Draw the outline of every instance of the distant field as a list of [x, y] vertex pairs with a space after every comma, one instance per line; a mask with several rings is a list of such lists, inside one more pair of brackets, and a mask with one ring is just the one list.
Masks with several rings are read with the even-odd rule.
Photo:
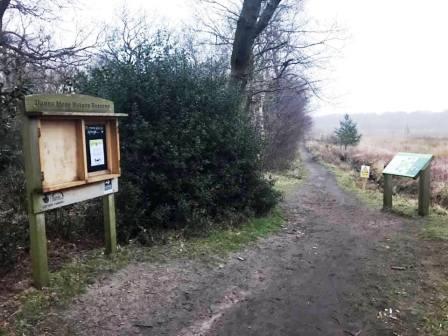
[[[448, 125], [448, 111], [436, 113], [424, 111], [411, 113], [401, 112], [394, 112], [379, 114], [352, 114], [351, 116], [358, 126], [358, 128], [362, 134], [373, 136], [379, 135], [386, 137], [393, 135], [402, 137], [406, 135], [419, 136], [429, 136], [448, 137], [448, 131], [446, 125]], [[342, 118], [342, 115], [332, 114], [334, 115], [316, 116], [313, 118], [314, 126], [314, 133], [317, 136], [333, 133], [335, 128], [339, 126], [339, 122]]]
[[402, 137], [379, 137], [369, 136], [363, 138], [359, 146], [359, 149], [368, 151], [381, 152], [387, 154], [393, 154], [400, 151], [422, 153], [430, 153], [440, 158], [444, 157], [448, 157], [448, 137], [443, 138], [439, 137], [410, 137], [406, 138]]
[[369, 137], [365, 137], [360, 144], [356, 152], [360, 155], [367, 155], [371, 154], [378, 157], [377, 164], [389, 160], [395, 153], [400, 152], [429, 153], [435, 156], [432, 167], [433, 181], [437, 184], [433, 187], [437, 189], [448, 186], [448, 138], [415, 137], [407, 138], [403, 138]]
[[[372, 166], [372, 177], [378, 184], [382, 184], [382, 170], [397, 152], [431, 153], [435, 156], [431, 169], [433, 202], [448, 207], [448, 138], [434, 137], [401, 137], [369, 136], [363, 138], [360, 144], [356, 147], [345, 152], [339, 146], [330, 144], [320, 141], [311, 141], [309, 144], [310, 149], [317, 154], [324, 160], [331, 163], [345, 166], [355, 170], [359, 169], [360, 165], [367, 164]], [[407, 193], [413, 195], [417, 193], [416, 184], [412, 180], [406, 179], [397, 179], [398, 192]]]

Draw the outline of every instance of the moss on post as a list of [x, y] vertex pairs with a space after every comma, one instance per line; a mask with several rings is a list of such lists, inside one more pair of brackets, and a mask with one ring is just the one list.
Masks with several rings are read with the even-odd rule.
[[32, 270], [34, 286], [39, 289], [43, 287], [47, 287], [49, 284], [49, 274], [48, 267], [47, 248], [47, 244], [45, 224], [45, 215], [42, 213], [38, 214], [29, 214], [30, 230], [31, 255], [32, 263]]
[[23, 104], [18, 107], [22, 109], [22, 131], [23, 151], [25, 168], [27, 207], [30, 229], [30, 237], [33, 281], [36, 288], [41, 288], [49, 285], [48, 259], [47, 254], [47, 242], [45, 226], [45, 216], [43, 213], [37, 214], [34, 213], [34, 199], [33, 195], [35, 191], [41, 188], [41, 172], [38, 141], [39, 135], [39, 123], [37, 119], [29, 118], [24, 115]]
[[103, 197], [103, 215], [104, 219], [105, 241], [105, 254], [111, 254], [115, 253], [117, 248], [116, 235], [116, 223], [115, 202], [115, 198], [114, 194], [110, 194]]

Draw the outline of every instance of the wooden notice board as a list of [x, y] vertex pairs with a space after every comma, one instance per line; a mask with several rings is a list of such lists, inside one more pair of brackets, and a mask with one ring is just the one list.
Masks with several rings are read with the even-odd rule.
[[396, 154], [383, 171], [384, 183], [383, 208], [386, 209], [391, 209], [393, 201], [392, 202], [393, 190], [392, 177], [395, 176], [406, 177], [415, 179], [419, 177], [418, 213], [422, 216], [427, 216], [429, 213], [431, 190], [430, 184], [431, 180], [430, 173], [431, 163], [433, 159], [433, 154], [405, 153], [401, 152]]
[[81, 95], [33, 95], [25, 97], [25, 113], [27, 117], [36, 121], [37, 132], [38, 154], [39, 169], [42, 183], [35, 187], [36, 192], [47, 193], [80, 186], [95, 182], [109, 180], [120, 176], [120, 166], [118, 117], [125, 116], [114, 112], [113, 103], [104, 99]]
[[101, 98], [75, 94], [66, 95], [27, 95], [21, 108], [23, 115], [22, 132], [28, 206], [28, 214], [30, 225], [30, 245], [34, 284], [39, 288], [46, 286], [49, 282], [45, 227], [45, 212], [60, 207], [98, 197], [103, 197], [103, 214], [105, 230], [106, 253], [116, 252], [116, 230], [114, 193], [118, 191], [118, 178], [120, 174], [120, 152], [118, 118], [126, 116], [126, 114], [115, 113], [113, 102]]

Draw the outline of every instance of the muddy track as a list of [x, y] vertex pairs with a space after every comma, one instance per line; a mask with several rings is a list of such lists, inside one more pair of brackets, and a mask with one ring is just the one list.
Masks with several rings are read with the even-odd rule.
[[[79, 298], [63, 315], [63, 321], [54, 332], [58, 334], [99, 335], [177, 335], [181, 336], [204, 335], [255, 335], [259, 336], [290, 335], [382, 335], [393, 335], [393, 325], [378, 318], [378, 312], [388, 307], [387, 282], [390, 277], [390, 265], [396, 257], [387, 253], [385, 239], [393, 233], [402, 230], [407, 224], [404, 219], [375, 210], [369, 210], [351, 195], [341, 190], [330, 173], [303, 151], [302, 156], [308, 171], [307, 181], [288, 195], [282, 205], [287, 219], [287, 225], [278, 233], [260, 241], [241, 252], [226, 259], [221, 267], [198, 261], [176, 261], [166, 264], [143, 263], [129, 266], [105, 280], [90, 286], [87, 293]], [[411, 245], [404, 255], [412, 260], [414, 253]], [[413, 335], [412, 330], [402, 335]], [[244, 260], [237, 260], [240, 255]]]

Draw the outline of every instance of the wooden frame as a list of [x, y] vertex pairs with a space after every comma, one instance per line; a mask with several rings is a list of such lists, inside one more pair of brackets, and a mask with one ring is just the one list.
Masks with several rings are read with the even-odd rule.
[[[114, 193], [118, 191], [118, 178], [121, 174], [120, 163], [118, 118], [127, 115], [114, 113], [114, 102], [99, 98], [81, 95], [33, 95], [25, 97], [24, 103], [19, 106], [23, 117], [22, 129], [23, 151], [25, 167], [27, 208], [30, 228], [30, 238], [33, 280], [36, 287], [41, 288], [49, 285], [49, 278], [47, 254], [47, 240], [45, 230], [45, 211], [97, 197], [103, 197], [104, 222], [106, 253], [110, 254], [116, 252], [116, 226]], [[93, 123], [105, 125], [105, 151], [96, 154], [97, 158], [102, 157], [107, 169], [93, 172], [88, 171], [87, 145], [94, 146], [86, 143], [86, 126]], [[97, 150], [95, 147], [89, 147], [89, 151]]]
[[408, 155], [415, 156], [422, 156], [424, 159], [418, 167], [411, 173], [403, 172], [405, 173], [397, 172], [390, 168], [391, 162], [383, 171], [384, 184], [383, 203], [383, 209], [388, 210], [392, 209], [393, 205], [393, 182], [392, 177], [395, 176], [407, 177], [415, 179], [419, 179], [418, 198], [418, 214], [421, 216], [426, 216], [429, 214], [431, 193], [430, 176], [431, 164], [434, 157], [430, 154], [400, 153], [398, 153], [394, 158], [394, 159], [398, 156], [404, 156]]
[[[119, 145], [118, 122], [116, 119], [108, 118], [102, 119], [97, 117], [93, 118], [72, 118], [50, 117], [46, 117], [38, 119], [38, 135], [39, 153], [42, 181], [42, 192], [44, 193], [76, 187], [82, 185], [115, 178], [120, 177], [120, 162]], [[85, 130], [86, 126], [93, 124], [101, 124], [105, 126], [106, 132], [107, 169], [96, 172], [87, 172], [87, 160]]]

